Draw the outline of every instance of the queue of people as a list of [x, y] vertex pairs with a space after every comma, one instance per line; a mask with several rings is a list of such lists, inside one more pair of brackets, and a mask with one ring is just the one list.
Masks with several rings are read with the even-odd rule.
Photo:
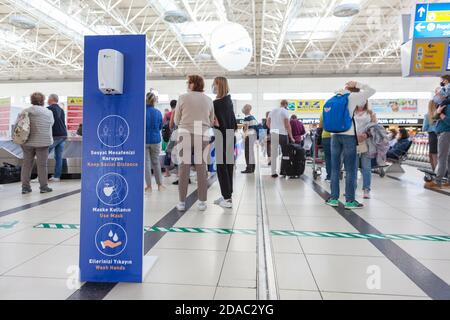
[[[177, 167], [179, 198], [178, 210], [185, 211], [188, 186], [192, 168], [196, 171], [199, 202], [198, 210], [206, 210], [208, 182], [207, 166], [210, 144], [214, 140], [216, 151], [217, 174], [222, 196], [213, 202], [224, 208], [232, 208], [233, 180], [235, 169], [235, 133], [238, 127], [228, 81], [223, 77], [215, 77], [211, 90], [216, 95], [214, 101], [205, 94], [205, 81], [200, 75], [188, 76], [186, 93], [170, 103], [170, 110], [166, 110], [164, 115], [157, 109], [158, 97], [152, 90], [146, 96], [145, 176], [146, 192], [152, 191], [152, 174], [159, 191], [165, 190], [160, 161], [161, 143], [165, 141], [164, 177], [170, 177], [170, 168]], [[370, 199], [372, 168], [376, 166], [384, 166], [386, 159], [397, 160], [406, 154], [411, 144], [408, 131], [403, 128], [386, 133], [378, 124], [376, 114], [369, 109], [368, 99], [377, 92], [368, 85], [350, 81], [337, 93], [337, 97], [346, 97], [348, 113], [352, 119], [351, 125], [342, 132], [327, 131], [322, 115], [320, 120], [319, 133], [325, 156], [326, 179], [331, 185], [331, 194], [326, 203], [331, 206], [339, 206], [341, 170], [345, 168], [345, 209], [358, 209], [364, 207], [356, 198], [358, 168], [361, 169], [363, 198]], [[51, 192], [48, 181], [58, 182], [61, 178], [63, 161], [62, 156], [67, 135], [64, 110], [58, 105], [59, 99], [56, 94], [49, 95], [45, 109], [45, 96], [38, 92], [31, 94], [31, 106], [20, 115], [27, 114], [30, 122], [29, 138], [22, 146], [24, 158], [21, 176], [23, 195], [32, 192], [30, 181], [35, 156], [37, 160], [37, 170], [41, 193]], [[255, 159], [254, 146], [262, 134], [266, 154], [273, 179], [278, 177], [279, 156], [286, 157], [289, 144], [303, 145], [306, 132], [304, 125], [296, 116], [288, 114], [288, 100], [282, 100], [279, 107], [268, 113], [261, 126], [252, 112], [252, 106], [247, 104], [241, 109], [244, 115], [243, 130], [246, 169], [240, 173], [251, 174], [255, 172]], [[450, 102], [450, 76], [442, 76], [440, 88], [436, 89], [434, 99], [430, 101], [424, 123], [424, 129], [429, 135], [431, 168], [436, 171], [436, 179], [425, 186], [432, 188], [448, 187], [448, 169], [450, 165], [450, 109], [446, 107]], [[48, 180], [48, 155], [53, 152], [55, 160], [55, 174]]]

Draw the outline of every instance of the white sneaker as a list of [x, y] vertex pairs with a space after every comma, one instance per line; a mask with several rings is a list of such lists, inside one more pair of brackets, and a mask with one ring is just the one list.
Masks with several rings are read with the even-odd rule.
[[220, 205], [220, 203], [224, 200], [223, 197], [221, 197], [216, 200], [214, 202], [215, 205]]
[[178, 211], [184, 211], [186, 210], [185, 206], [185, 202], [180, 202], [176, 207]]
[[219, 204], [220, 207], [227, 208], [231, 208], [233, 207], [232, 202], [231, 200], [225, 200], [223, 199]]
[[52, 177], [48, 179], [48, 181], [53, 182], [60, 182], [61, 179], [59, 178]]
[[38, 181], [39, 183], [38, 178], [30, 180], [31, 183], [38, 183]]
[[199, 211], [205, 211], [207, 208], [206, 202], [200, 201], [199, 202], [197, 205]]

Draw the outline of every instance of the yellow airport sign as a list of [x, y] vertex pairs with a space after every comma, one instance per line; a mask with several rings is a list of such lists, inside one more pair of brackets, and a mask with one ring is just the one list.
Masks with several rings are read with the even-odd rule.
[[68, 97], [67, 99], [68, 105], [83, 105], [83, 98], [81, 97]]
[[445, 47], [445, 42], [436, 42], [434, 43], [416, 43], [413, 53], [414, 54], [413, 61], [414, 65], [413, 66], [414, 72], [421, 73], [435, 72], [439, 72], [443, 70]]
[[325, 100], [317, 100], [311, 99], [309, 100], [292, 100], [288, 101], [288, 110], [295, 113], [318, 113], [322, 112], [324, 104], [325, 104]]

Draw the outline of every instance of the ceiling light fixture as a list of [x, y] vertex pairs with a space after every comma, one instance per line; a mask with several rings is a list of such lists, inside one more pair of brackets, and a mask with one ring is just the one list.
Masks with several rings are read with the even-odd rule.
[[315, 51], [310, 51], [306, 53], [307, 58], [315, 60], [320, 60], [324, 59], [326, 55], [325, 54], [323, 51], [319, 50], [313, 50]]
[[19, 28], [26, 29], [32, 29], [36, 28], [36, 21], [26, 16], [20, 15], [12, 15], [9, 19], [9, 23], [14, 26]]
[[17, 7], [30, 13], [31, 14], [38, 14], [47, 20], [49, 25], [56, 28], [66, 34], [69, 35], [80, 42], [83, 42], [83, 35], [94, 35], [97, 33], [88, 26], [85, 25], [74, 17], [65, 13], [55, 5], [45, 0], [15, 0]]
[[178, 24], [184, 23], [188, 21], [189, 21], [189, 16], [185, 11], [181, 10], [169, 10], [164, 13], [164, 20], [169, 23]]
[[344, 3], [339, 5], [338, 5], [334, 8], [333, 13], [334, 16], [342, 18], [355, 16], [356, 15], [360, 12], [360, 5], [356, 3]]
[[208, 53], [198, 53], [200, 54], [196, 55], [195, 60], [200, 61], [208, 61], [212, 59], [212, 55]]

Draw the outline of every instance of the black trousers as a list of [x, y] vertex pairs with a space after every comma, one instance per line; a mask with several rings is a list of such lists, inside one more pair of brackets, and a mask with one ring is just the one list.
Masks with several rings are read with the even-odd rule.
[[220, 187], [222, 196], [225, 200], [232, 199], [233, 187], [233, 186], [234, 164], [217, 164], [217, 174]]
[[254, 149], [254, 145], [256, 138], [257, 137], [251, 136], [246, 136], [245, 139], [244, 143], [245, 147], [245, 152], [246, 170], [252, 172], [256, 171], [255, 170], [255, 162]]
[[[232, 199], [233, 187], [234, 165], [235, 160], [234, 157], [234, 147], [236, 142], [234, 136], [232, 140], [227, 138], [225, 133], [222, 133], [223, 140], [223, 145], [216, 140], [216, 161], [217, 175], [221, 191], [222, 197], [226, 200]], [[223, 157], [220, 159], [220, 155]]]

